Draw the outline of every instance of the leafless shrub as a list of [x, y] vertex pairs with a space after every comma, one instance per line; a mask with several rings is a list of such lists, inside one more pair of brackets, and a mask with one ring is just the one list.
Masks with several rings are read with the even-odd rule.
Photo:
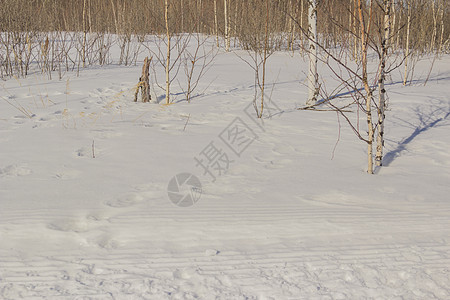
[[182, 65], [186, 80], [186, 87], [184, 88], [180, 85], [186, 98], [186, 102], [190, 102], [192, 97], [203, 77], [209, 69], [217, 53], [217, 49], [212, 45], [207, 45], [209, 41], [208, 37], [207, 37], [197, 33], [188, 36], [189, 42], [189, 46], [183, 52]]

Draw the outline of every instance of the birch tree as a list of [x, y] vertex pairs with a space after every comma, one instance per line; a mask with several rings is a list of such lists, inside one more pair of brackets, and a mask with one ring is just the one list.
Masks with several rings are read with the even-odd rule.
[[[154, 75], [154, 83], [161, 89], [165, 91], [165, 104], [169, 104], [172, 103], [171, 94], [171, 87], [172, 83], [176, 78], [180, 70], [182, 57], [189, 41], [190, 40], [183, 35], [176, 35], [174, 32], [174, 24], [171, 18], [172, 11], [170, 0], [164, 0], [164, 32], [163, 34], [154, 35], [152, 41], [148, 43], [143, 41], [142, 44], [150, 53], [153, 58], [151, 66], [153, 77]], [[157, 78], [159, 73], [156, 69], [156, 65], [160, 65], [164, 70], [164, 85], [162, 80]]]
[[441, 34], [438, 49], [438, 53], [442, 53], [442, 48], [443, 44], [445, 27], [444, 18], [444, 2], [442, 2], [440, 10], [441, 14], [440, 13], [441, 21], [440, 23], [441, 27]]
[[165, 25], [166, 29], [167, 47], [167, 51], [165, 68], [166, 82], [166, 94], [165, 96], [166, 104], [170, 104], [170, 66], [171, 46], [171, 37], [169, 29], [169, 4], [168, 0], [165, 0], [165, 5], [164, 9], [165, 13]]
[[274, 23], [271, 22], [271, 5], [274, 2], [270, 0], [265, 0], [265, 18], [248, 18], [246, 25], [252, 27], [264, 29], [254, 34], [241, 35], [240, 38], [241, 43], [243, 42], [248, 53], [249, 58], [240, 55], [236, 53], [236, 55], [251, 67], [254, 71], [255, 85], [254, 84], [255, 91], [253, 100], [253, 104], [257, 118], [262, 118], [264, 114], [267, 83], [266, 72], [267, 62], [269, 58], [274, 52], [281, 39], [280, 35], [276, 34], [271, 34], [271, 25]]
[[386, 95], [385, 85], [386, 69], [386, 61], [388, 54], [390, 37], [391, 25], [391, 0], [383, 0], [384, 20], [383, 32], [381, 37], [380, 70], [378, 86], [379, 94], [379, 100], [377, 112], [378, 116], [377, 133], [377, 144], [375, 161], [377, 166], [382, 166], [383, 151], [384, 143], [384, 121], [385, 117]]
[[362, 0], [358, 0], [358, 12], [360, 24], [361, 57], [362, 71], [362, 81], [366, 95], [365, 96], [366, 113], [368, 130], [367, 147], [368, 167], [367, 171], [369, 174], [373, 174], [373, 151], [374, 129], [372, 121], [372, 103], [373, 97], [372, 90], [370, 86], [368, 81], [367, 60], [369, 38], [368, 37], [370, 30], [372, 14], [372, 0], [369, 1], [370, 10], [368, 23], [366, 28], [366, 21], [363, 12], [363, 7]]
[[229, 34], [230, 34], [228, 18], [228, 9], [227, 0], [224, 0], [224, 25], [225, 43], [226, 51], [228, 52], [230, 48], [230, 38]]
[[266, 17], [265, 24], [264, 43], [263, 56], [262, 75], [261, 94], [260, 111], [258, 115], [258, 118], [262, 118], [263, 114], [264, 107], [265, 87], [265, 86], [266, 64], [268, 56], [268, 50], [269, 45], [268, 44], [269, 22], [269, 1], [271, 0], [266, 0]]
[[308, 85], [308, 99], [306, 103], [308, 105], [313, 105], [316, 103], [318, 94], [318, 85], [317, 62], [317, 46], [318, 42], [317, 37], [317, 0], [309, 0], [308, 19], [308, 26], [309, 44], [308, 48], [309, 54], [309, 62]]
[[410, 53], [409, 45], [410, 39], [411, 18], [412, 13], [411, 4], [411, 0], [406, 0], [407, 12], [407, 19], [406, 40], [405, 51], [404, 72], [403, 85], [406, 85], [408, 80], [408, 60]]

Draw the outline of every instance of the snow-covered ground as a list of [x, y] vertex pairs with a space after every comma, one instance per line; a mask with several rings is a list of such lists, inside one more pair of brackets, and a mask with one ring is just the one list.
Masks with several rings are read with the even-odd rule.
[[[220, 52], [199, 88], [205, 92], [188, 103], [184, 101], [176, 80], [173, 86], [175, 105], [133, 103], [134, 89], [142, 66], [128, 67], [111, 66], [82, 70], [79, 78], [69, 72], [63, 80], [49, 80], [39, 75], [1, 82], [0, 97], [0, 299], [389, 299], [450, 299], [450, 56], [445, 56], [436, 62], [430, 81], [423, 86], [431, 61], [423, 60], [415, 69], [416, 80], [409, 87], [402, 86], [399, 71], [394, 71], [388, 87], [389, 103], [386, 126], [386, 165], [374, 175], [366, 175], [366, 148], [340, 117], [341, 129], [335, 112], [316, 112], [295, 110], [306, 101], [305, 77], [306, 63], [297, 55], [276, 52], [269, 60], [268, 72], [272, 102], [269, 106], [272, 116], [258, 124], [251, 104], [254, 91], [254, 72], [236, 54]], [[194, 174], [202, 183], [202, 194], [198, 202], [188, 207], [177, 206], [168, 197], [168, 182], [179, 173]], [[203, 169], [209, 158], [215, 159], [208, 170]], [[163, 101], [164, 91], [156, 90], [159, 100]], [[328, 70], [322, 68], [322, 76], [326, 79]], [[361, 115], [361, 131], [365, 123]]]

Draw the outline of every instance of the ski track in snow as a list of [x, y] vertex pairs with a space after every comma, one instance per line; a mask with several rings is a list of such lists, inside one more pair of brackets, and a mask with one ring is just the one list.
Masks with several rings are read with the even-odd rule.
[[[84, 219], [74, 220], [63, 223], [50, 223], [49, 229], [75, 233], [75, 237], [87, 240], [83, 247], [90, 248], [94, 242], [99, 248], [99, 253], [84, 254], [82, 249], [75, 251], [49, 251], [29, 257], [0, 252], [1, 295], [6, 299], [44, 296], [67, 297], [84, 296], [92, 299], [132, 294], [136, 297], [201, 298], [258, 298], [258, 294], [278, 299], [301, 298], [354, 298], [375, 296], [388, 298], [403, 297], [413, 299], [437, 298], [444, 299], [448, 297], [450, 254], [450, 247], [446, 241], [431, 241], [411, 244], [394, 241], [384, 242], [385, 237], [373, 235], [369, 239], [362, 237], [359, 244], [346, 245], [342, 241], [323, 245], [309, 246], [310, 242], [302, 243], [309, 237], [315, 241], [317, 232], [323, 232], [330, 228], [321, 228], [324, 222], [338, 226], [353, 228], [362, 223], [369, 227], [379, 224], [387, 226], [401, 222], [403, 227], [396, 229], [396, 233], [425, 230], [431, 225], [427, 215], [401, 213], [369, 212], [359, 209], [302, 208], [296, 211], [289, 207], [266, 206], [257, 210], [247, 207], [240, 207], [233, 211], [200, 210], [188, 217], [183, 214], [174, 215], [173, 210], [161, 211], [154, 215], [147, 212], [134, 211], [113, 216], [89, 215]], [[206, 237], [197, 236], [200, 249], [203, 244], [205, 250], [188, 250], [168, 252], [162, 248], [153, 248], [151, 243], [126, 242], [121, 244], [120, 238], [115, 240], [115, 231], [133, 232], [133, 228], [147, 228], [150, 238], [152, 228], [158, 230], [163, 226], [166, 233], [176, 232], [184, 225], [199, 233], [213, 220], [220, 225], [212, 226], [203, 231]], [[216, 238], [207, 239], [218, 231], [237, 240], [251, 238], [248, 233], [238, 233], [235, 226], [230, 227], [225, 224], [240, 224], [237, 228], [241, 227], [257, 231], [270, 221], [279, 231], [289, 227], [298, 219], [302, 225], [278, 234], [265, 233], [267, 238], [296, 241], [294, 246], [283, 247], [283, 243], [267, 243], [260, 239], [243, 251], [224, 250], [212, 251], [206, 246], [216, 243]], [[40, 214], [36, 211], [24, 222], [23, 212], [2, 221], [7, 224], [25, 226], [43, 223], [49, 218], [49, 213], [45, 211]], [[109, 226], [108, 234], [103, 234], [90, 238], [96, 227]], [[448, 217], [432, 221], [449, 229]], [[329, 232], [331, 240], [340, 234], [344, 241], [350, 238], [348, 234]], [[168, 234], [169, 240], [184, 240], [180, 236]], [[158, 245], [164, 237], [157, 235]], [[354, 235], [364, 235], [362, 230]], [[167, 219], [177, 219], [173, 223]]]
[[[34, 112], [29, 119], [0, 101], [6, 110], [0, 116], [0, 142], [7, 146], [0, 149], [0, 241], [0, 299], [387, 299], [450, 299], [450, 204], [448, 200], [450, 171], [441, 168], [450, 166], [448, 130], [450, 99], [441, 92], [436, 95], [440, 100], [429, 105], [420, 104], [420, 94], [412, 104], [407, 89], [397, 88], [391, 96], [394, 108], [388, 112], [387, 153], [392, 161], [373, 178], [363, 173], [364, 152], [348, 128], [344, 129], [333, 160], [329, 159], [336, 140], [336, 117], [334, 113], [323, 113], [321, 121], [312, 112], [292, 112], [288, 91], [279, 105], [285, 107], [284, 117], [267, 120], [264, 131], [248, 121], [259, 137], [241, 157], [236, 157], [228, 172], [212, 184], [202, 177], [204, 193], [201, 200], [192, 208], [177, 208], [167, 199], [166, 190], [169, 177], [186, 168], [196, 171], [192, 158], [220, 133], [236, 115], [244, 117], [242, 110], [252, 96], [251, 75], [231, 89], [216, 83], [203, 98], [193, 99], [193, 104], [180, 103], [166, 107], [154, 105], [144, 107], [131, 102], [133, 81], [139, 67], [125, 71], [126, 83], [113, 80], [120, 70], [114, 69], [111, 75], [89, 84], [89, 80], [96, 80], [96, 69], [70, 82], [53, 82], [36, 96], [39, 84], [30, 80], [28, 87], [19, 87], [8, 81], [11, 99], [25, 99]], [[401, 92], [410, 106], [395, 106], [394, 98]], [[423, 91], [433, 91], [433, 85], [429, 88], [411, 87]], [[287, 76], [300, 77], [299, 73], [292, 71]], [[179, 152], [163, 155], [166, 150]]]

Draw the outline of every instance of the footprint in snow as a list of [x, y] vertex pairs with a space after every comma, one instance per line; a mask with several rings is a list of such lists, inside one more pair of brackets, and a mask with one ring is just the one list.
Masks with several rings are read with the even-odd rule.
[[120, 242], [119, 242], [111, 237], [112, 236], [105, 234], [107, 235], [103, 235], [97, 238], [95, 242], [100, 248], [107, 249], [115, 249], [119, 247], [120, 247]]
[[[75, 151], [75, 156], [81, 158], [93, 158], [93, 151], [92, 147], [82, 147]], [[95, 148], [95, 153], [96, 155], [100, 152], [98, 148]]]
[[54, 177], [64, 180], [75, 179], [79, 177], [81, 173], [81, 172], [76, 170], [64, 169], [54, 175]]
[[280, 145], [276, 145], [272, 148], [272, 152], [277, 155], [281, 155], [292, 154], [296, 152], [296, 149], [293, 147], [289, 145], [279, 144]]
[[284, 158], [270, 157], [264, 158], [256, 156], [253, 156], [253, 159], [257, 162], [263, 164], [266, 169], [280, 169], [288, 166], [292, 164], [294, 162], [290, 159]]
[[205, 256], [215, 256], [220, 254], [220, 251], [215, 249], [207, 249], [205, 252]]
[[52, 230], [66, 232], [71, 232], [82, 233], [94, 230], [100, 226], [106, 224], [104, 223], [109, 221], [109, 215], [102, 212], [94, 212], [83, 216], [79, 216], [69, 217], [64, 219], [60, 219], [50, 222], [47, 226], [47, 228]]
[[32, 173], [31, 169], [21, 165], [10, 165], [3, 168], [0, 168], [0, 176], [9, 176], [11, 177], [24, 176], [28, 175]]
[[144, 197], [138, 194], [132, 193], [133, 194], [128, 194], [124, 195], [112, 200], [106, 201], [105, 204], [111, 207], [120, 208], [129, 207], [134, 205], [144, 200]]
[[89, 228], [88, 220], [78, 219], [65, 219], [61, 220], [57, 220], [52, 222], [47, 225], [47, 228], [51, 229], [51, 230], [67, 232], [75, 232], [79, 233], [82, 232], [86, 232], [90, 229]]

